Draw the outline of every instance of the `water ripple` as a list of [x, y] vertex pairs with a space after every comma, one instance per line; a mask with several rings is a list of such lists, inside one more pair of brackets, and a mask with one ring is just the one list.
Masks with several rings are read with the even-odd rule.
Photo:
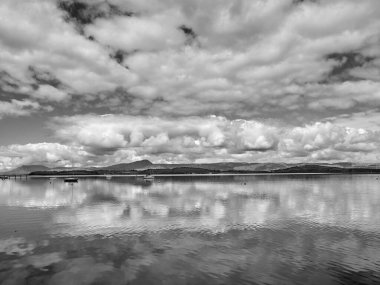
[[44, 180], [28, 181], [10, 181], [0, 186], [0, 283], [6, 283], [17, 275], [45, 284], [66, 284], [78, 282], [89, 284], [111, 281], [115, 284], [155, 284], [156, 280], [169, 284], [306, 284], [380, 284], [380, 196], [377, 183], [369, 176], [341, 176], [298, 177], [284, 176], [260, 177], [244, 177], [244, 184], [239, 178], [225, 177], [216, 180], [205, 177], [191, 179], [171, 178], [162, 178], [159, 183], [144, 184], [136, 179], [81, 179], [80, 183], [69, 186], [57, 180], [53, 185]]

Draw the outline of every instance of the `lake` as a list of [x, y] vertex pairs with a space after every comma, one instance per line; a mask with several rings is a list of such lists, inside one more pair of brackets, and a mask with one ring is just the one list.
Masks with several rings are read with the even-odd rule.
[[26, 180], [0, 180], [0, 284], [179, 284], [380, 284], [380, 179], [378, 175], [258, 175], [256, 176], [164, 177], [149, 181], [133, 177], [93, 178], [80, 178], [79, 183], [69, 184], [60, 179], [35, 178]]

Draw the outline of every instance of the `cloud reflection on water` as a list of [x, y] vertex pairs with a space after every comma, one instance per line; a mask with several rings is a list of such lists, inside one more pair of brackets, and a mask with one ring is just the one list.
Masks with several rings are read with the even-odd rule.
[[281, 225], [285, 221], [304, 219], [309, 223], [327, 224], [344, 227], [348, 225], [367, 230], [378, 231], [380, 227], [380, 215], [378, 209], [380, 205], [380, 194], [377, 189], [378, 181], [372, 176], [304, 176], [296, 179], [285, 176], [257, 176], [253, 177], [230, 177], [205, 179], [167, 178], [149, 183], [133, 178], [114, 178], [110, 181], [101, 179], [81, 179], [78, 184], [70, 185], [58, 180], [52, 183], [43, 180], [33, 181], [10, 181], [3, 183], [0, 192], [1, 203], [10, 206], [43, 208], [58, 208], [53, 217], [51, 232], [55, 234], [82, 235], [98, 233], [103, 234], [113, 234], [125, 232], [158, 231], [167, 228], [176, 228], [196, 231], [200, 230], [221, 231], [233, 227], [264, 227], [276, 224]]
[[[254, 177], [166, 178], [147, 183], [138, 179], [114, 178], [110, 181], [101, 179], [81, 179], [78, 184], [70, 185], [58, 180], [52, 185], [46, 180], [12, 181], [1, 182], [0, 193], [0, 226], [6, 225], [5, 219], [15, 222], [26, 220], [24, 226], [30, 221], [34, 225], [24, 232], [12, 233], [12, 237], [5, 238], [0, 235], [0, 266], [4, 269], [0, 274], [0, 283], [28, 280], [34, 284], [126, 284], [187, 284], [270, 284], [302, 284], [306, 279], [312, 284], [344, 284], [350, 281], [374, 284], [380, 280], [380, 243], [379, 218], [380, 195], [378, 191], [378, 181], [372, 176], [256, 176]], [[45, 216], [35, 216], [35, 211], [49, 214]]]

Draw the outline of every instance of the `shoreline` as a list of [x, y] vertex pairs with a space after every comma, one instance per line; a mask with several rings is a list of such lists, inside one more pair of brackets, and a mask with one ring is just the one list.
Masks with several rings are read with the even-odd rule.
[[[319, 173], [303, 173], [298, 173], [223, 173], [201, 174], [155, 174], [149, 175], [155, 177], [207, 177], [228, 176], [273, 176], [296, 175], [353, 175], [380, 175], [377, 173]], [[140, 174], [134, 175], [136, 174], [123, 174], [107, 175], [99, 174], [87, 175], [84, 174], [80, 175], [28, 175], [28, 178], [57, 178], [80, 177], [105, 177], [103, 178], [112, 177], [128, 177], [143, 178], [147, 175]]]

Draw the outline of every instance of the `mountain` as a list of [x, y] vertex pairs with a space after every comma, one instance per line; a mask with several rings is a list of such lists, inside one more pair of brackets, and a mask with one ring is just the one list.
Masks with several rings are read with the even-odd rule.
[[24, 175], [28, 174], [32, 172], [41, 171], [46, 171], [51, 170], [47, 167], [42, 165], [24, 165], [10, 171], [0, 173], [3, 175]]
[[153, 164], [153, 163], [148, 160], [140, 160], [142, 161], [137, 161], [130, 163], [126, 163], [118, 164], [100, 168], [100, 169], [105, 170], [117, 170], [121, 171], [138, 170], [143, 170], [147, 169], [152, 168]]
[[152, 175], [157, 174], [204, 174], [213, 173], [217, 173], [220, 171], [210, 171], [210, 170], [197, 167], [174, 167], [176, 168], [160, 169], [149, 169], [142, 171], [138, 172], [141, 174], [148, 174]]
[[184, 168], [197, 168], [209, 170], [226, 171], [230, 171], [237, 167], [239, 167], [249, 165], [248, 163], [228, 162], [223, 162], [221, 163], [207, 163], [199, 164], [195, 163], [185, 164], [154, 164], [156, 170], [157, 169], [165, 169]]
[[271, 171], [271, 173], [344, 173], [348, 174], [373, 173], [380, 173], [380, 169], [372, 167], [365, 167], [363, 166], [359, 167], [355, 166], [351, 167], [346, 167], [341, 165], [333, 164], [298, 164], [300, 165], [290, 166], [288, 168], [284, 168]]
[[90, 171], [94, 170], [98, 170], [98, 168], [96, 167], [54, 167], [49, 169], [51, 171], [67, 171], [84, 170]]
[[287, 168], [289, 167], [289, 165], [284, 163], [253, 163], [242, 166], [234, 167], [233, 171], [234, 170], [239, 171], [251, 171], [260, 172], [277, 170]]

